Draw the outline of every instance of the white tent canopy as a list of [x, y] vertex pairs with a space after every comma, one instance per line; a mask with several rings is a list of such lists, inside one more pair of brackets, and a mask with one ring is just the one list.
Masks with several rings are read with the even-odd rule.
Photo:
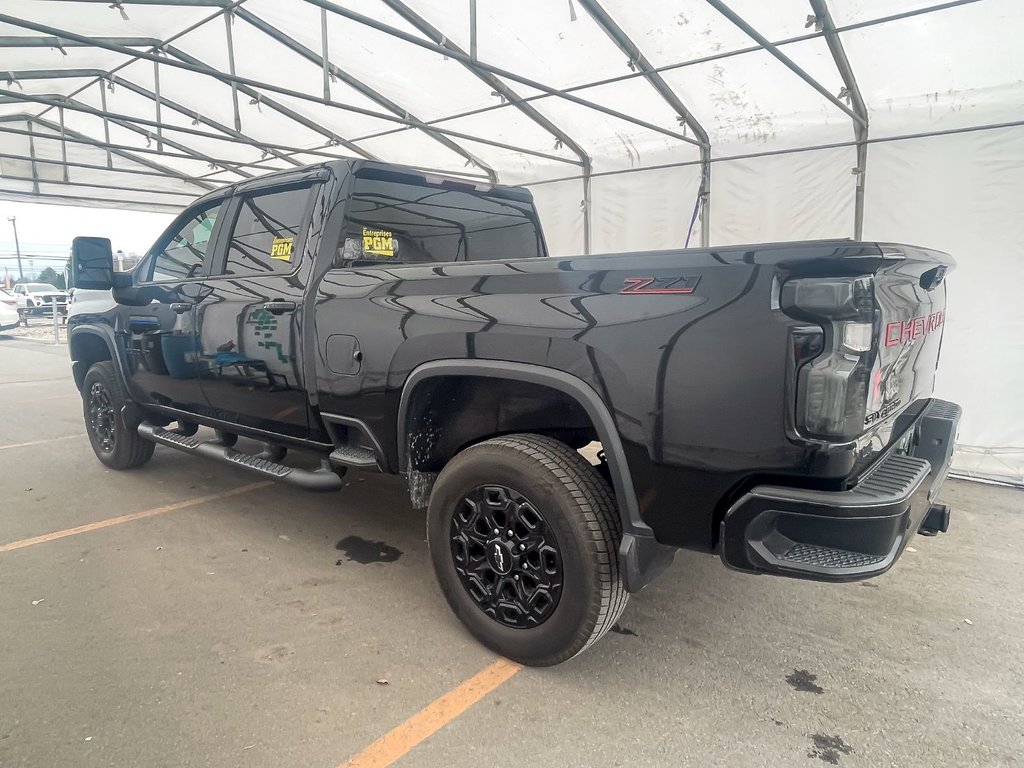
[[0, 8], [0, 198], [172, 211], [208, 189], [259, 174], [336, 157], [371, 156], [435, 171], [531, 186], [554, 254], [832, 237], [913, 242], [953, 253], [960, 265], [952, 277], [938, 393], [964, 405], [958, 470], [1024, 482], [1024, 305], [1019, 298], [1024, 262], [1017, 253], [1024, 238], [1024, 1], [1007, 0], [515, 0], [6, 0]]

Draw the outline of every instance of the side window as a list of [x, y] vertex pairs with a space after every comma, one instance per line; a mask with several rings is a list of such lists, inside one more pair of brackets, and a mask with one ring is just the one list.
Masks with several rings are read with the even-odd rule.
[[152, 281], [156, 282], [171, 281], [190, 278], [198, 274], [203, 264], [218, 215], [222, 206], [222, 201], [217, 201], [208, 207], [192, 211], [182, 223], [179, 228], [163, 245], [156, 254], [153, 263]]
[[229, 243], [223, 275], [246, 275], [272, 273], [284, 274], [291, 273], [297, 264], [299, 238], [312, 188], [308, 186], [259, 194], [248, 195], [243, 198]]

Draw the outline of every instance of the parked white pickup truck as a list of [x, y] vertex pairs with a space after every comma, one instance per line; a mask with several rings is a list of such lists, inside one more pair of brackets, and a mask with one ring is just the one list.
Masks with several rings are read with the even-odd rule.
[[51, 315], [55, 308], [62, 314], [67, 314], [68, 293], [51, 284], [45, 283], [21, 283], [14, 286], [13, 292], [17, 300], [18, 313], [23, 320], [32, 315]]

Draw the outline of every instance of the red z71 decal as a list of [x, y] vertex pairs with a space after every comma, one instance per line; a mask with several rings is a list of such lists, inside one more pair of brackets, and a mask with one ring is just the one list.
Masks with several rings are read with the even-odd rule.
[[693, 293], [699, 281], [700, 276], [681, 277], [637, 277], [625, 278], [625, 286], [620, 290], [619, 294], [642, 294], [646, 295], [659, 294], [689, 294]]

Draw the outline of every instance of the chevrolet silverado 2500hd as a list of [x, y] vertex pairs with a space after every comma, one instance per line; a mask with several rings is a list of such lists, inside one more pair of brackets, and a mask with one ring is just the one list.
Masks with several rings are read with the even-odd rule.
[[[70, 318], [70, 353], [93, 449], [101, 462], [117, 470], [139, 467], [160, 444], [313, 491], [339, 491], [346, 469], [404, 474], [415, 506], [427, 508], [427, 541], [439, 584], [454, 612], [479, 640], [508, 657], [533, 665], [556, 664], [586, 649], [613, 625], [632, 593], [664, 570], [678, 547], [714, 553], [735, 570], [840, 582], [876, 576], [891, 567], [914, 534], [945, 532], [950, 511], [935, 500], [951, 455], [960, 408], [931, 397], [944, 325], [948, 255], [912, 246], [836, 240], [550, 258], [529, 191], [435, 177], [397, 166], [359, 160], [334, 162], [254, 179], [208, 194], [185, 209], [131, 274], [112, 272], [109, 240], [78, 237], [71, 265], [79, 288], [113, 291], [116, 307]], [[319, 453], [320, 469], [308, 469], [285, 460], [287, 449]], [[596, 441], [602, 446], [598, 464], [586, 461], [577, 449]], [[260, 454], [237, 449], [239, 435], [263, 442]], [[209, 440], [198, 437], [199, 425], [217, 430]]]

